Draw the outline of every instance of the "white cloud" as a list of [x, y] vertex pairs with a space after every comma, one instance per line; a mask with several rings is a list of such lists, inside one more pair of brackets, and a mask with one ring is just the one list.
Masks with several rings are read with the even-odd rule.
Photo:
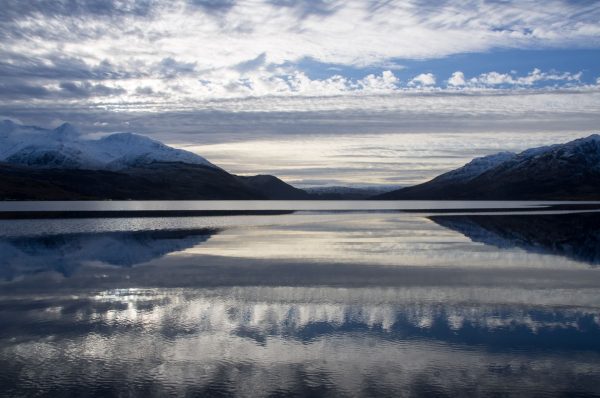
[[392, 91], [396, 89], [399, 82], [399, 80], [390, 70], [382, 72], [381, 76], [371, 74], [362, 79], [357, 82], [358, 87], [362, 88], [364, 91], [371, 92]]
[[494, 72], [484, 73], [477, 77], [471, 78], [469, 81], [471, 85], [495, 86], [496, 85], [508, 84], [513, 85], [517, 83], [510, 74], [504, 74], [493, 71]]
[[392, 70], [398, 71], [406, 69], [406, 66], [393, 62], [385, 61], [380, 63], [371, 65], [374, 67], [377, 67], [386, 70]]
[[448, 81], [448, 85], [456, 87], [460, 86], [464, 86], [466, 84], [465, 79], [464, 73], [460, 71], [457, 71], [453, 73]]
[[482, 74], [469, 80], [469, 84], [473, 86], [496, 86], [500, 85], [521, 86], [531, 86], [539, 82], [549, 81], [562, 82], [578, 82], [581, 80], [582, 72], [574, 73], [567, 72], [561, 73], [554, 73], [542, 72], [540, 69], [536, 68], [535, 69], [526, 75], [527, 76], [518, 77], [511, 74], [504, 74], [496, 72], [491, 72]]
[[436, 80], [435, 76], [431, 73], [423, 73], [415, 77], [409, 82], [409, 86], [432, 86], [436, 84]]

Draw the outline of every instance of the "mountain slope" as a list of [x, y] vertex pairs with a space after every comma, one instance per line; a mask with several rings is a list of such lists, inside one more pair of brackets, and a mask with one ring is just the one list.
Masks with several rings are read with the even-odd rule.
[[144, 166], [115, 171], [54, 168], [36, 168], [0, 163], [0, 200], [101, 200], [105, 199], [122, 200], [130, 199], [137, 200], [211, 200], [215, 199], [232, 200], [251, 200], [286, 199], [291, 200], [312, 199], [305, 191], [296, 188], [272, 176], [239, 177], [218, 169], [182, 163], [165, 163], [155, 162]]
[[98, 200], [106, 199], [125, 200], [129, 199], [142, 200], [153, 200], [264, 199], [269, 199], [269, 197], [240, 183], [234, 176], [221, 170], [201, 166], [178, 163], [153, 163], [144, 167], [132, 168], [117, 171], [53, 168], [34, 168], [4, 164], [0, 165], [0, 199], [23, 200]]
[[[600, 136], [595, 134], [588, 137], [562, 144], [530, 149], [515, 155], [509, 153], [492, 155], [488, 157], [477, 159], [461, 168], [439, 176], [428, 182], [394, 191], [375, 197], [377, 199], [406, 200], [568, 200], [600, 200]], [[463, 173], [472, 162], [485, 163], [490, 167], [480, 167], [473, 173]]]
[[237, 176], [237, 179], [248, 188], [252, 190], [258, 191], [270, 199], [283, 200], [294, 200], [309, 199], [311, 198], [309, 194], [303, 190], [294, 187], [284, 182], [275, 176], [267, 175], [257, 175], [255, 176]]

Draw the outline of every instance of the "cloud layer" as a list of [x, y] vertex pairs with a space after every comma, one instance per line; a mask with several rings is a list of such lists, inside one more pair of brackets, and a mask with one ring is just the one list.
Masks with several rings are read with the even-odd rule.
[[[575, 47], [597, 48], [600, 44], [600, 4], [549, 0], [542, 9], [536, 1], [493, 1], [443, 2], [434, 7], [424, 1], [320, 1], [255, 0], [241, 1], [184, 0], [170, 1], [144, 0], [75, 0], [26, 2], [7, 0], [0, 11], [0, 96], [7, 101], [87, 101], [93, 104], [109, 102], [118, 103], [159, 102], [169, 105], [222, 98], [268, 96], [316, 96], [377, 93], [428, 88], [447, 88], [533, 87], [543, 84], [581, 86], [581, 71], [559, 71], [536, 69], [512, 73], [490, 69], [479, 75], [465, 76], [458, 70], [443, 76], [427, 71], [415, 71], [403, 80], [395, 74], [403, 68], [401, 59], [433, 59], [461, 53], [490, 51], [499, 48], [529, 49]], [[371, 70], [359, 76], [348, 76], [344, 68]], [[317, 71], [300, 67], [306, 59], [319, 66]]]

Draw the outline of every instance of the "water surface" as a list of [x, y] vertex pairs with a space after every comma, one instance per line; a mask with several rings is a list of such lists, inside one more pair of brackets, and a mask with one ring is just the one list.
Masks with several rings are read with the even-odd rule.
[[261, 200], [216, 200], [146, 201], [133, 200], [129, 201], [0, 201], [0, 212], [13, 211], [94, 211], [161, 210], [195, 210], [210, 211], [277, 210], [318, 211], [349, 211], [388, 210], [483, 209], [532, 209], [548, 207], [554, 205], [600, 205], [599, 201], [435, 201], [417, 200], [395, 201], [373, 201], [365, 200], [343, 201], [321, 200], [271, 200], [267, 201]]
[[[354, 203], [337, 206], [352, 213], [307, 208], [287, 214], [196, 217], [24, 220], [0, 220], [0, 390], [6, 396], [164, 396], [315, 396], [600, 395], [600, 218], [600, 213], [534, 214], [427, 213], [409, 214], [385, 211], [407, 204], [375, 205], [362, 212]], [[512, 208], [515, 204], [492, 204]]]

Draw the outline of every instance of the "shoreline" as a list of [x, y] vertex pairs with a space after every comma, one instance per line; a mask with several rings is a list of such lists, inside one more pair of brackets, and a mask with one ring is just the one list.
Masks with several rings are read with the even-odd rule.
[[560, 204], [535, 207], [509, 207], [503, 208], [499, 207], [485, 208], [439, 208], [433, 209], [429, 208], [413, 209], [358, 209], [322, 210], [318, 209], [312, 210], [296, 209], [278, 210], [156, 210], [46, 210], [34, 211], [30, 210], [16, 211], [0, 211], [0, 220], [49, 219], [111, 218], [148, 218], [171, 217], [209, 217], [216, 216], [265, 215], [282, 215], [300, 212], [323, 213], [331, 214], [336, 213], [420, 213], [443, 214], [470, 213], [476, 214], [519, 213], [531, 213], [555, 211], [600, 211], [600, 204]]

